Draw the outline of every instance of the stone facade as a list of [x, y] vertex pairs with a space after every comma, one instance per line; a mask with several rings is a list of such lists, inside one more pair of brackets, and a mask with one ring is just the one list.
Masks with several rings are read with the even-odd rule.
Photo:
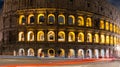
[[[50, 57], [80, 57], [80, 53], [81, 51], [83, 56], [84, 54], [84, 58], [87, 57], [91, 58], [97, 56], [97, 58], [102, 56], [103, 57], [113, 57], [114, 53], [116, 53], [115, 49], [116, 45], [119, 45], [120, 37], [119, 38], [120, 33], [119, 20], [120, 15], [119, 11], [115, 7], [111, 5], [105, 0], [56, 0], [4, 0], [4, 3], [3, 8], [1, 14], [1, 19], [0, 24], [2, 25], [0, 29], [1, 41], [1, 50], [0, 54], [5, 55], [25, 56], [31, 56]], [[61, 30], [65, 32], [65, 41], [61, 42], [57, 41], [59, 37], [58, 34]], [[49, 31], [53, 31], [55, 35], [55, 40], [53, 41], [52, 42], [48, 40], [48, 33]], [[36, 34], [40, 31], [44, 31], [44, 41], [38, 41], [37, 39], [38, 35]], [[78, 42], [78, 35], [81, 31], [84, 35], [84, 41], [82, 42]], [[65, 20], [65, 23], [61, 25], [58, 22], [59, 18], [59, 14], [65, 17], [64, 22]], [[69, 33], [72, 32], [76, 35], [74, 37], [73, 35], [75, 41], [71, 42], [69, 42]], [[84, 25], [79, 26], [78, 23], [78, 16], [83, 17]], [[34, 36], [34, 40], [32, 41], [28, 41], [29, 39], [29, 32], [33, 31]], [[24, 37], [23, 41], [19, 40], [19, 35], [20, 31], [24, 33]], [[90, 18], [91, 20], [91, 25], [87, 27], [87, 19]], [[104, 22], [104, 29], [100, 29], [101, 27], [100, 21], [103, 20]], [[69, 26], [69, 21], [72, 22], [69, 20], [70, 16], [75, 23], [71, 25], [71, 23]], [[99, 39], [97, 43], [95, 43], [96, 39], [94, 34], [98, 34]], [[87, 42], [89, 39], [88, 33], [90, 33], [92, 38], [91, 42]], [[23, 17], [22, 20], [19, 18], [22, 16], [26, 17], [24, 18], [25, 23], [19, 22], [21, 21], [19, 20], [23, 21]], [[41, 19], [40, 21], [39, 17], [37, 17], [41, 14], [43, 14], [44, 19]], [[49, 20], [49, 14], [50, 16], [54, 15], [54, 21], [53, 20]], [[104, 35], [105, 42], [101, 44], [102, 39], [102, 35]], [[45, 23], [39, 24], [38, 22], [38, 18], [40, 23], [41, 20]], [[51, 24], [50, 25], [49, 21], [50, 21], [55, 23]], [[33, 23], [29, 23], [30, 20], [30, 22], [34, 21]], [[107, 27], [107, 23], [108, 21], [108, 25]], [[108, 40], [108, 43], [106, 43], [107, 41]], [[109, 27], [108, 28], [108, 29], [105, 28]], [[33, 18], [30, 17], [35, 17]], [[110, 42], [112, 41], [113, 43]], [[108, 35], [108, 39], [107, 38]]]

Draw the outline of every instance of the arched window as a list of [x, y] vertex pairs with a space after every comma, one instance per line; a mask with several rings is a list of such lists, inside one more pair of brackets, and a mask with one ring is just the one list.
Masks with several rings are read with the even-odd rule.
[[84, 26], [84, 18], [81, 16], [79, 16], [78, 19], [78, 26]]
[[44, 32], [43, 31], [39, 31], [37, 34], [37, 41], [44, 41]]
[[112, 26], [114, 27], [114, 30], [112, 31], [116, 32], [116, 25]]
[[58, 41], [65, 41], [65, 33], [62, 31], [61, 30], [58, 34]]
[[61, 24], [65, 24], [65, 16], [63, 15], [59, 15], [58, 18], [58, 24], [63, 25]]
[[110, 39], [110, 44], [113, 45], [113, 36], [111, 36]]
[[73, 15], [69, 15], [68, 20], [68, 24], [71, 25], [75, 24], [75, 17]]
[[84, 33], [80, 32], [78, 35], [78, 42], [84, 42]]
[[101, 44], [105, 43], [105, 36], [102, 34], [100, 37], [100, 43], [103, 43]]
[[38, 24], [43, 24], [45, 20], [44, 18], [44, 14], [39, 14], [38, 17], [38, 21], [37, 19]]
[[29, 31], [27, 34], [27, 40], [30, 41], [34, 41], [34, 35], [33, 31]]
[[86, 23], [86, 27], [92, 27], [92, 22], [91, 18], [87, 18]]
[[69, 32], [68, 37], [68, 41], [71, 42], [75, 41], [75, 33], [73, 32]]
[[89, 33], [87, 35], [87, 42], [92, 42], [92, 35], [93, 34]]
[[104, 21], [102, 20], [100, 20], [100, 29], [104, 29]]
[[99, 43], [99, 36], [100, 35], [96, 34], [95, 33], [94, 40], [95, 43]]
[[106, 22], [106, 30], [109, 30], [109, 24], [110, 23]]
[[48, 24], [54, 24], [55, 22], [55, 16], [53, 14], [49, 14], [48, 17]]
[[109, 44], [109, 36], [106, 36], [106, 44]]
[[19, 32], [19, 36], [18, 34], [19, 39], [17, 40], [21, 41], [24, 41], [24, 32]]
[[31, 13], [28, 17], [28, 24], [34, 24], [35, 20], [33, 13], [32, 15]]
[[34, 56], [35, 52], [34, 54], [34, 49], [30, 48], [28, 50], [28, 55], [26, 56]]
[[19, 18], [19, 24], [21, 25], [25, 25], [26, 21], [26, 19], [24, 15], [21, 15]]
[[47, 35], [48, 37], [48, 41], [55, 41], [55, 35], [54, 31], [49, 31]]
[[113, 31], [113, 27], [111, 22], [110, 25], [110, 31]]
[[118, 44], [116, 43], [117, 41], [117, 39], [114, 35], [114, 45]]

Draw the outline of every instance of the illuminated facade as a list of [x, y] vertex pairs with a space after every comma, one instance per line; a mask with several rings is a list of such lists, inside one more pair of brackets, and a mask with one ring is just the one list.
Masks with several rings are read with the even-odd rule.
[[[1, 33], [1, 54], [4, 55], [25, 56], [35, 56], [43, 58], [46, 57], [52, 58], [54, 57], [58, 57], [65, 58], [63, 57], [70, 58], [98, 58], [103, 57], [101, 58], [108, 57], [113, 57], [118, 55], [119, 54], [116, 50], [116, 46], [119, 46], [120, 42], [120, 26], [119, 22], [120, 14], [118, 10], [113, 6], [112, 6], [105, 0], [76, 0], [19, 0], [13, 0], [15, 1], [9, 0], [5, 0], [4, 3], [2, 15], [2, 19], [1, 24], [2, 22]], [[8, 7], [11, 6], [11, 8]]]

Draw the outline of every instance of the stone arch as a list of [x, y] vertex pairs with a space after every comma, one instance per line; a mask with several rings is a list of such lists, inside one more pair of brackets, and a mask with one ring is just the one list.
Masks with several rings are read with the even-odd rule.
[[78, 58], [83, 59], [84, 57], [84, 50], [83, 49], [79, 49], [78, 52]]
[[65, 50], [63, 49], [59, 49], [58, 52], [58, 57], [65, 57]]
[[28, 55], [26, 56], [34, 56], [34, 49], [33, 48], [29, 48], [28, 51]]
[[45, 56], [44, 52], [42, 48], [41, 48], [39, 49], [38, 50], [38, 57], [44, 58]]
[[55, 56], [55, 50], [51, 48], [52, 49], [48, 49], [48, 57], [50, 58], [54, 58]]
[[99, 50], [98, 49], [94, 49], [94, 58], [99, 58]]
[[86, 50], [86, 58], [90, 59], [91, 57], [92, 59], [92, 51], [93, 50], [90, 49]]
[[18, 55], [21, 56], [25, 56], [25, 51], [22, 47], [21, 49], [20, 47]]
[[75, 50], [73, 49], [69, 49], [68, 56], [68, 58], [75, 58]]

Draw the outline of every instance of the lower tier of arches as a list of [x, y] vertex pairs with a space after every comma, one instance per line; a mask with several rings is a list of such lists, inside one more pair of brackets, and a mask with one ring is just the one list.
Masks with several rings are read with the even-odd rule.
[[82, 59], [87, 58], [106, 58], [113, 57], [114, 53], [114, 50], [108, 49], [80, 49], [76, 50], [71, 48], [72, 49], [65, 49], [61, 48], [56, 50], [53, 48], [49, 48], [47, 49], [41, 48], [37, 50], [36, 50], [32, 48], [30, 48], [26, 50], [23, 48], [19, 48], [21, 49], [15, 50], [13, 51], [13, 55], [16, 56], [36, 56], [42, 58], [47, 57], [52, 58], [56, 57], [63, 58], [78, 58]]

